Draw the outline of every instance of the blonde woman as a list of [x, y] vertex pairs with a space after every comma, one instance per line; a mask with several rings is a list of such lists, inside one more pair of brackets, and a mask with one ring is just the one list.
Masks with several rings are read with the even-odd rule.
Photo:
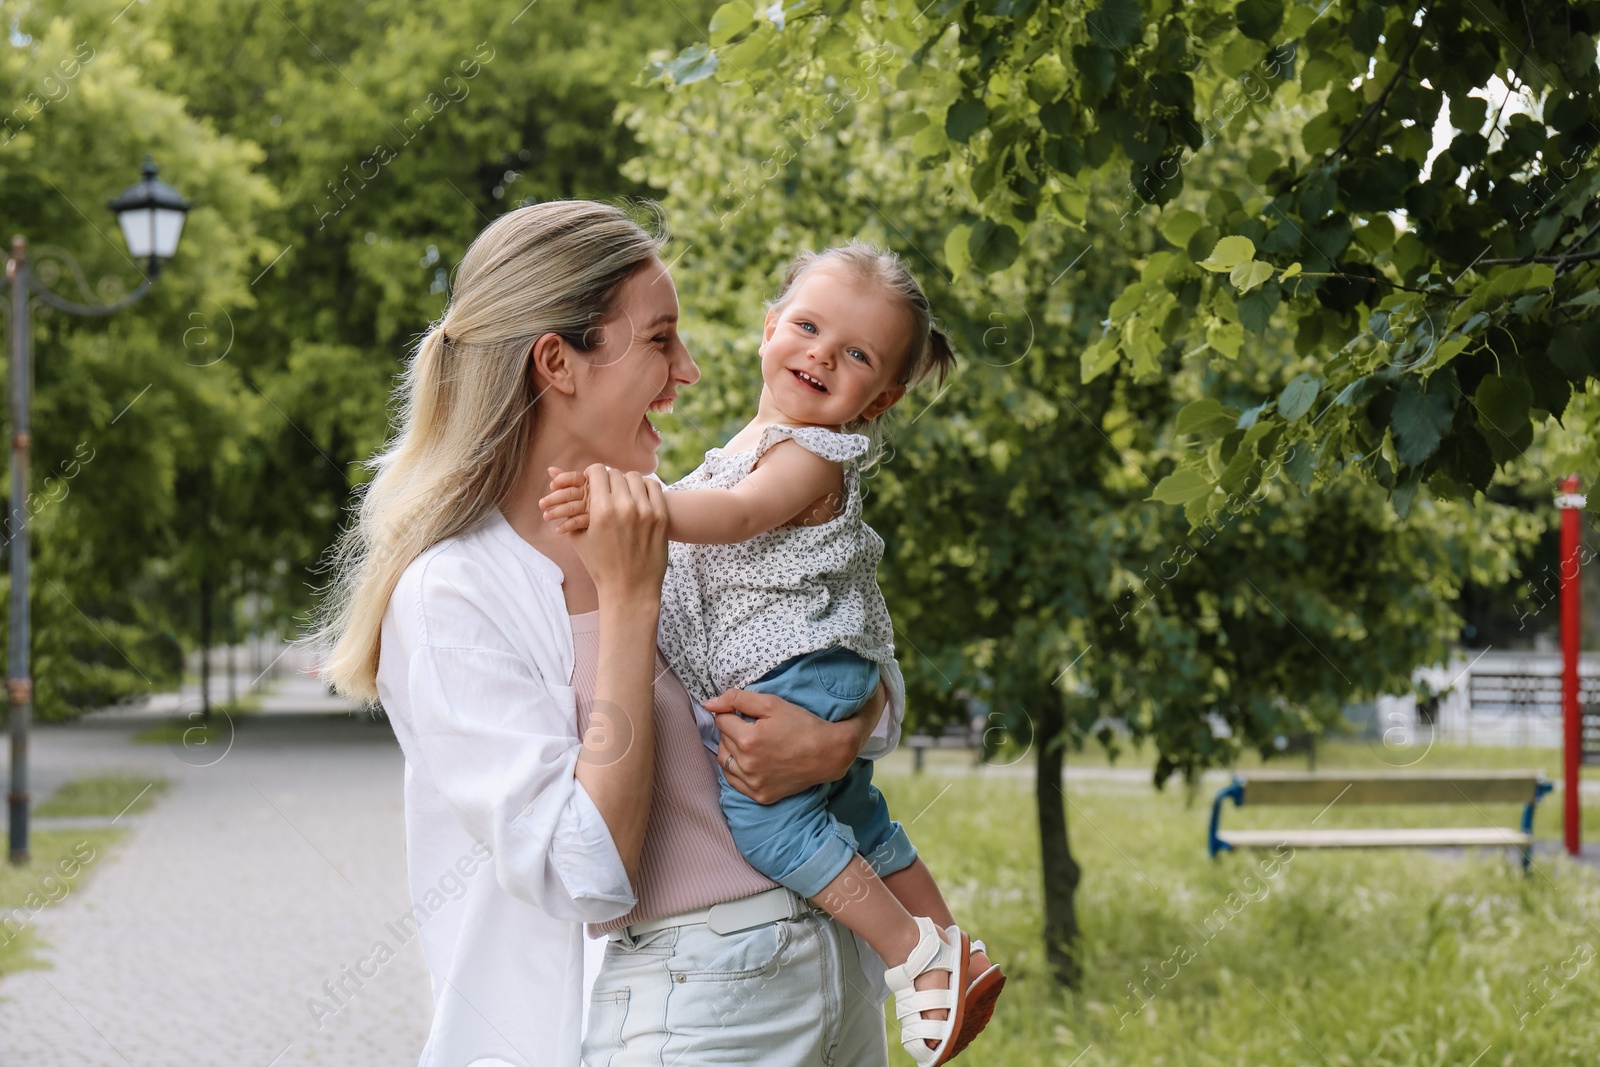
[[[462, 257], [448, 311], [420, 343], [401, 384], [402, 416], [340, 551], [326, 629], [328, 674], [345, 694], [383, 701], [406, 758], [405, 811], [412, 912], [432, 977], [435, 1011], [422, 1065], [576, 1067], [585, 1017], [618, 1052], [605, 1067], [637, 1062], [885, 1065], [887, 1057], [880, 996], [849, 934], [799, 896], [758, 874], [740, 855], [719, 809], [715, 758], [735, 787], [764, 803], [843, 776], [857, 757], [890, 749], [897, 716], [881, 710], [904, 692], [895, 669], [856, 718], [832, 724], [770, 695], [734, 693], [707, 704], [723, 720], [715, 755], [701, 741], [715, 734], [656, 650], [668, 517], [654, 471], [660, 438], [648, 420], [700, 375], [677, 334], [678, 299], [654, 238], [613, 207], [560, 201], [515, 210], [486, 228]], [[600, 937], [664, 951], [672, 981], [652, 995], [593, 986], [606, 942]], [[538, 507], [555, 469], [587, 472], [591, 522], [580, 534], [557, 534]]]

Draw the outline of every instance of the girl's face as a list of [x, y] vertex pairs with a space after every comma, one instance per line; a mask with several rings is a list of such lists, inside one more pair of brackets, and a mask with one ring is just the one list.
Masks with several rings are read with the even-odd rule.
[[580, 410], [573, 410], [564, 430], [575, 455], [623, 469], [648, 473], [655, 471], [661, 437], [649, 421], [649, 412], [668, 413], [679, 387], [695, 383], [701, 374], [676, 331], [679, 309], [674, 283], [665, 266], [655, 259], [636, 270], [620, 289], [614, 311], [593, 335], [601, 341], [573, 361]]
[[784, 306], [768, 313], [761, 350], [765, 397], [785, 416], [796, 422], [833, 427], [844, 426], [857, 418], [874, 418], [899, 400], [906, 388], [896, 383], [911, 343], [912, 313], [878, 285], [862, 282], [850, 272], [824, 264], [811, 268], [798, 280]]

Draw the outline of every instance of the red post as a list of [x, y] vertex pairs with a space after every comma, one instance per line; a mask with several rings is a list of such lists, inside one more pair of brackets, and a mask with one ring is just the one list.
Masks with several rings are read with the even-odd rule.
[[1563, 657], [1564, 779], [1564, 835], [1568, 855], [1578, 855], [1581, 849], [1580, 812], [1581, 723], [1579, 700], [1579, 656], [1581, 640], [1579, 571], [1580, 567], [1581, 511], [1586, 501], [1579, 493], [1580, 484], [1577, 475], [1570, 475], [1560, 483], [1563, 494], [1555, 501], [1562, 514], [1560, 556], [1561, 602], [1561, 634]]

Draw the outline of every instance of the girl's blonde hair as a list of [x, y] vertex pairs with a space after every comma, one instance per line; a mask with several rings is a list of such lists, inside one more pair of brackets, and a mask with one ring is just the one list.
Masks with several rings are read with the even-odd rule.
[[[900, 256], [864, 240], [853, 240], [843, 245], [828, 248], [820, 252], [805, 250], [791, 260], [777, 296], [768, 305], [770, 311], [779, 312], [792, 297], [795, 288], [808, 271], [823, 266], [843, 268], [862, 281], [876, 285], [900, 301], [912, 317], [911, 341], [895, 383], [911, 388], [930, 376], [936, 374], [936, 385], [942, 385], [956, 358], [947, 335], [936, 325], [927, 296]], [[881, 460], [885, 449], [891, 408], [874, 419], [857, 419], [845, 427], [847, 431], [867, 434], [872, 444], [863, 465], [869, 467]]]
[[587, 201], [557, 201], [523, 207], [498, 218], [475, 239], [460, 262], [447, 311], [422, 338], [401, 377], [398, 432], [369, 465], [376, 475], [361, 493], [358, 516], [336, 545], [322, 625], [311, 641], [322, 654], [322, 676], [346, 696], [375, 700], [381, 624], [391, 595], [406, 567], [434, 544], [472, 528], [507, 495], [518, 480], [538, 398], [529, 357], [535, 340], [553, 332], [582, 352], [599, 342], [591, 333], [611, 312], [619, 289], [635, 270], [655, 260], [664, 237], [648, 232], [615, 207]]

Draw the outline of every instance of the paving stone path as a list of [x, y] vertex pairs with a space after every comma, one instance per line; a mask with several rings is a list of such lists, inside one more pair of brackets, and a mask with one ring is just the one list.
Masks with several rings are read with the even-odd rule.
[[71, 777], [116, 772], [165, 777], [172, 789], [149, 809], [117, 820], [125, 839], [91, 863], [89, 876], [63, 902], [39, 912], [33, 923], [51, 967], [0, 977], [0, 1063], [8, 1067], [54, 1067], [58, 1065], [284, 1067], [305, 1064], [387, 1067], [415, 1063], [426, 1038], [431, 1006], [426, 968], [416, 940], [402, 941], [386, 925], [410, 908], [405, 876], [402, 807], [403, 759], [387, 725], [360, 715], [249, 715], [237, 720], [232, 744], [187, 750], [183, 745], [133, 744], [131, 736], [152, 723], [146, 717], [99, 717], [70, 726], [38, 726], [32, 743], [36, 799]]

